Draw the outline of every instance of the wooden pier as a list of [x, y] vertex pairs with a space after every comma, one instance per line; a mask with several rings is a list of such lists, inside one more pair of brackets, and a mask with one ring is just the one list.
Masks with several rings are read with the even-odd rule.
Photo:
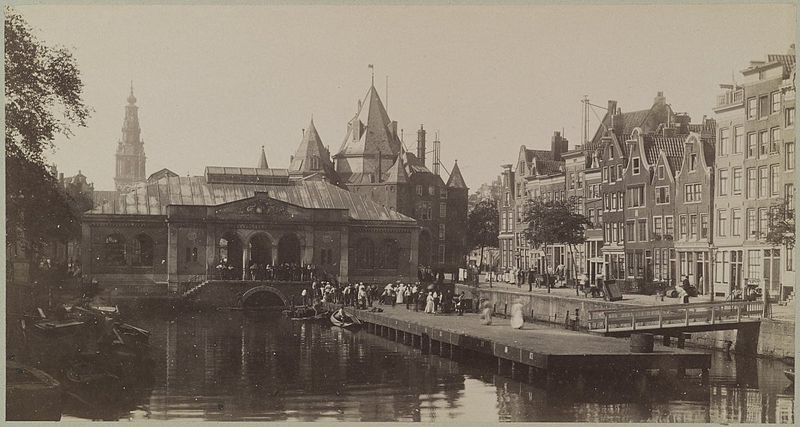
[[[631, 353], [629, 340], [590, 334], [536, 324], [527, 324], [520, 330], [512, 329], [507, 320], [493, 319], [493, 325], [482, 325], [478, 315], [469, 313], [462, 316], [451, 315], [434, 315], [408, 310], [403, 306], [381, 306], [384, 312], [372, 312], [346, 308], [347, 313], [363, 322], [367, 331], [438, 355], [457, 359], [472, 354], [496, 358], [499, 372], [517, 373], [527, 369], [529, 375], [561, 373], [572, 371], [607, 371], [639, 373], [651, 370], [683, 372], [688, 369], [700, 369], [705, 379], [711, 363], [711, 355], [707, 353], [663, 346], [656, 344], [650, 353]], [[331, 304], [328, 308], [338, 308]]]

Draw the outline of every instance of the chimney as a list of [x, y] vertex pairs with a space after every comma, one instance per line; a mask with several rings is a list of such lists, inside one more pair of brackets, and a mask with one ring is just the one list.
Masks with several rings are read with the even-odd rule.
[[688, 135], [689, 131], [690, 116], [686, 113], [678, 113], [674, 116], [677, 133], [680, 135]]
[[608, 109], [607, 107], [608, 114], [610, 114], [612, 116], [616, 114], [617, 106], [617, 101], [613, 100], [608, 100]]
[[417, 156], [424, 166], [425, 165], [426, 159], [426, 142], [425, 140], [426, 136], [426, 132], [424, 128], [422, 123], [417, 133], [418, 134], [417, 143]]
[[657, 104], [662, 105], [666, 104], [666, 99], [663, 94], [663, 91], [659, 91], [658, 90], [657, 95], [654, 99], [654, 104]]
[[561, 154], [568, 151], [568, 140], [561, 135], [561, 132], [555, 131], [553, 136], [551, 139], [551, 151], [553, 160], [560, 161], [561, 159]]

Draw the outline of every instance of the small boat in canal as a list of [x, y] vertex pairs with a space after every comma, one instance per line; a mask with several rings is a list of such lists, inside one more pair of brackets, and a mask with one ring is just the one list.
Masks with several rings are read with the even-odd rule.
[[784, 372], [785, 376], [793, 383], [794, 383], [795, 377], [795, 373], [794, 368], [790, 368], [786, 370], [784, 370]]
[[362, 323], [356, 318], [352, 316], [347, 315], [343, 308], [340, 309], [331, 314], [330, 319], [331, 323], [335, 326], [346, 328], [354, 328], [360, 326]]
[[61, 385], [57, 380], [41, 370], [10, 360], [6, 360], [6, 421], [60, 421], [62, 410], [62, 392]]
[[307, 306], [300, 306], [296, 307], [292, 307], [291, 309], [283, 311], [284, 316], [291, 320], [300, 321], [306, 321], [310, 320], [312, 321], [325, 320], [330, 316], [330, 312], [318, 306], [311, 307]]

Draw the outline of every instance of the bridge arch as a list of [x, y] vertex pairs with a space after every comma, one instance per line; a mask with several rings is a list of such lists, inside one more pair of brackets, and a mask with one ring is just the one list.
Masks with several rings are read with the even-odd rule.
[[279, 300], [283, 306], [289, 306], [289, 299], [278, 289], [271, 286], [263, 285], [261, 286], [254, 287], [244, 292], [239, 299], [238, 305], [241, 307], [264, 305], [264, 302], [270, 302]]

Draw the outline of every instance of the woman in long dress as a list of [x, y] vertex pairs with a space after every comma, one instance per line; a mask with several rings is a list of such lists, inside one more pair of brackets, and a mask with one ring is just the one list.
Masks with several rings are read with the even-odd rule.
[[404, 297], [405, 285], [401, 283], [397, 288], [396, 291], [396, 304], [403, 304], [404, 300]]
[[434, 299], [433, 294], [429, 292], [427, 295], [426, 304], [424, 312], [427, 313], [434, 313]]

